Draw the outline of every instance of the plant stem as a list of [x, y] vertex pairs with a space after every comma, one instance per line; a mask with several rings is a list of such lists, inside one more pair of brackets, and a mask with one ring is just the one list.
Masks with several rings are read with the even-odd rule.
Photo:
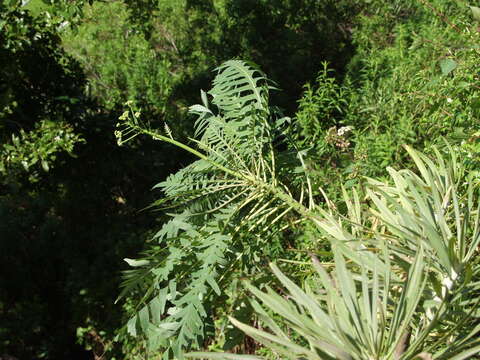
[[217, 162], [209, 158], [208, 156], [193, 148], [172, 138], [162, 135], [152, 130], [143, 128], [134, 124], [130, 124], [128, 125], [138, 132], [148, 135], [154, 139], [166, 142], [176, 146], [192, 154], [201, 159], [206, 161], [218, 169], [232, 176], [246, 181], [251, 184], [261, 188], [272, 194], [278, 199], [283, 201], [300, 214], [312, 219], [318, 219], [311, 209], [309, 209], [279, 188], [262, 180], [240, 172], [232, 170]]

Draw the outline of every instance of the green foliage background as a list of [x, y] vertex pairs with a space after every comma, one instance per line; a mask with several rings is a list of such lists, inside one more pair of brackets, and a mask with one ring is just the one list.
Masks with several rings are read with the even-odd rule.
[[[254, 285], [276, 284], [267, 267], [268, 261], [281, 261], [283, 271], [298, 283], [309, 279], [308, 252], [315, 252], [321, 260], [328, 260], [329, 249], [321, 240], [318, 230], [290, 214], [284, 215], [288, 227], [267, 232], [264, 239], [248, 235], [256, 228], [241, 228], [246, 216], [260, 216], [258, 226], [273, 219], [249, 204], [227, 226], [216, 217], [194, 217], [189, 214], [217, 203], [216, 190], [206, 186], [203, 193], [191, 194], [171, 184], [187, 184], [189, 166], [194, 156], [170, 144], [139, 135], [119, 148], [114, 134], [119, 117], [127, 110], [154, 135], [164, 131], [194, 147], [191, 138], [202, 132], [195, 123], [201, 111], [188, 112], [190, 105], [202, 103], [200, 89], [209, 90], [215, 74], [212, 70], [231, 58], [252, 61], [273, 80], [267, 98], [268, 131], [251, 135], [258, 139], [271, 136], [277, 169], [273, 177], [298, 198], [307, 173], [312, 200], [322, 204], [320, 186], [340, 210], [345, 210], [340, 184], [348, 189], [365, 182], [365, 176], [385, 179], [387, 166], [412, 168], [413, 164], [402, 149], [404, 143], [427, 152], [446, 137], [473, 173], [478, 173], [480, 97], [479, 85], [479, 18], [464, 0], [349, 1], [277, 0], [128, 0], [120, 1], [8, 0], [0, 3], [0, 351], [22, 359], [47, 358], [145, 359], [148, 345], [155, 350], [148, 357], [170, 356], [164, 343], [151, 344], [127, 334], [141, 331], [142, 325], [130, 322], [152, 297], [146, 291], [156, 284], [148, 273], [143, 281], [132, 286], [119, 303], [113, 304], [120, 293], [121, 271], [129, 268], [123, 258], [173, 263], [163, 277], [168, 282], [176, 272], [187, 276], [175, 279], [180, 292], [188, 288], [197, 275], [196, 253], [176, 253], [186, 239], [171, 239], [171, 229], [154, 236], [176, 211], [191, 220], [173, 225], [192, 238], [192, 249], [199, 253], [210, 251], [202, 239], [214, 228], [223, 228], [223, 236], [230, 236], [229, 226], [236, 229], [233, 239], [207, 237], [219, 250], [209, 258], [213, 263], [235, 262], [218, 295], [211, 291], [202, 303], [205, 313], [197, 323], [200, 332], [187, 335], [182, 346], [215, 349], [273, 355], [232, 328], [226, 316], [231, 314], [245, 322], [257, 322], [240, 281], [248, 276]], [[202, 163], [189, 168], [206, 177], [211, 170]], [[230, 116], [215, 101], [212, 110], [223, 116]], [[200, 194], [209, 198], [211, 203], [193, 201]], [[179, 203], [163, 201], [164, 192]], [[178, 263], [172, 254], [187, 259]]]

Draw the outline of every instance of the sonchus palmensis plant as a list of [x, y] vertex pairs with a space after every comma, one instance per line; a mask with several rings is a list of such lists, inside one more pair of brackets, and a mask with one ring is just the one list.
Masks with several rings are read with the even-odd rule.
[[195, 155], [199, 159], [157, 185], [166, 195], [154, 205], [171, 208], [172, 217], [154, 237], [155, 244], [145, 257], [135, 260], [126, 259], [134, 269], [126, 272], [123, 294], [141, 285], [148, 288], [141, 307], [128, 323], [128, 330], [133, 336], [141, 331], [148, 337], [151, 348], [164, 348], [164, 357], [181, 357], [183, 350], [201, 347], [207, 324], [212, 321], [212, 312], [224, 303], [225, 289], [232, 284], [232, 280], [250, 274], [267, 265], [275, 249], [271, 239], [295, 219], [292, 215], [286, 223], [288, 213], [305, 213], [314, 206], [312, 198], [307, 198], [307, 189], [300, 189], [298, 202], [283, 180], [290, 179], [295, 168], [302, 165], [301, 158], [289, 150], [278, 151], [279, 144], [287, 138], [282, 132], [289, 119], [281, 116], [279, 111], [269, 106], [269, 91], [273, 86], [258, 69], [244, 62], [233, 60], [220, 66], [210, 91], [201, 93], [202, 104], [191, 106], [190, 112], [196, 115], [195, 134], [190, 146], [176, 141], [167, 126], [164, 132], [158, 132], [141, 123], [137, 113], [132, 111], [125, 114], [116, 134], [120, 144], [139, 134], [146, 134], [154, 138], [177, 146]]
[[[175, 145], [195, 155], [199, 159], [158, 185], [166, 196], [155, 205], [173, 208], [171, 218], [154, 237], [155, 242], [142, 258], [128, 261], [133, 268], [125, 273], [124, 293], [138, 287], [146, 291], [138, 310], [127, 324], [128, 330], [133, 336], [141, 332], [146, 336], [152, 349], [161, 349], [164, 359], [190, 357], [220, 359], [261, 359], [257, 356], [214, 353], [183, 353], [204, 347], [205, 336], [215, 313], [223, 304], [234, 280], [265, 270], [265, 263], [273, 259], [272, 240], [294, 223], [308, 224], [318, 231], [320, 240], [329, 244], [330, 254], [328, 267], [312, 254], [314, 274], [301, 286], [297, 285], [272, 264], [273, 275], [285, 290], [266, 286], [267, 292], [261, 291], [250, 281], [243, 282], [252, 296], [251, 305], [261, 325], [258, 329], [231, 318], [234, 325], [268, 349], [269, 357], [279, 359], [330, 359], [361, 360], [460, 359], [475, 358], [480, 350], [480, 267], [478, 257], [480, 239], [479, 180], [468, 174], [449, 146], [445, 147], [446, 156], [434, 148], [434, 159], [406, 147], [419, 171], [388, 169], [392, 181], [384, 182], [371, 179], [362, 191], [343, 192], [343, 206], [335, 206], [326, 197], [317, 202], [303, 157], [304, 152], [284, 143], [288, 141], [288, 120], [268, 104], [269, 82], [254, 66], [240, 61], [229, 61], [219, 67], [211, 91], [201, 93], [202, 103], [189, 109], [197, 118], [191, 146], [175, 140], [167, 127], [163, 133], [147, 128], [132, 111], [124, 117], [117, 134], [120, 143], [140, 134]], [[303, 181], [292, 183], [293, 173], [301, 173]]]

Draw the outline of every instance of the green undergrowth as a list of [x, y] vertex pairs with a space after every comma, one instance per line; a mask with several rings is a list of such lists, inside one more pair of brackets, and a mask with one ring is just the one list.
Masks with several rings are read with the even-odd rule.
[[320, 72], [316, 83], [307, 84], [296, 116], [300, 130], [300, 142], [310, 148], [309, 153], [312, 167], [317, 175], [318, 184], [335, 190], [339, 181], [347, 187], [360, 183], [363, 176], [385, 176], [385, 166], [393, 164], [408, 164], [401, 146], [406, 143], [421, 149], [440, 142], [443, 136], [458, 145], [476, 140], [471, 136], [479, 130], [480, 102], [478, 60], [480, 54], [478, 24], [466, 3], [451, 1], [417, 1], [387, 2], [373, 1], [364, 7], [352, 32], [352, 38], [357, 52], [348, 65], [345, 77], [342, 81], [335, 81], [334, 73], [326, 69]]
[[129, 24], [129, 12], [125, 4], [120, 2], [110, 3], [96, 2], [92, 5], [84, 5], [84, 17], [81, 25], [63, 34], [63, 43], [67, 52], [72, 55], [80, 62], [89, 80], [87, 91], [96, 98], [108, 109], [117, 108], [121, 104], [127, 101], [133, 101], [144, 108], [145, 112], [151, 113], [158, 116], [166, 112], [167, 105], [176, 77], [170, 70], [172, 64], [168, 57], [159, 52], [155, 52], [140, 32]]

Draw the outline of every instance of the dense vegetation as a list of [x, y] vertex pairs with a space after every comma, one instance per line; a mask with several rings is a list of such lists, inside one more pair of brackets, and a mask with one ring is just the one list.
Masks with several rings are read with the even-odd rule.
[[480, 8], [463, 0], [325, 0], [120, 0], [116, 1], [8, 0], [0, 3], [0, 352], [21, 359], [180, 359], [185, 357], [227, 359], [480, 359], [479, 265], [480, 219], [479, 200], [480, 106], [479, 70]]

